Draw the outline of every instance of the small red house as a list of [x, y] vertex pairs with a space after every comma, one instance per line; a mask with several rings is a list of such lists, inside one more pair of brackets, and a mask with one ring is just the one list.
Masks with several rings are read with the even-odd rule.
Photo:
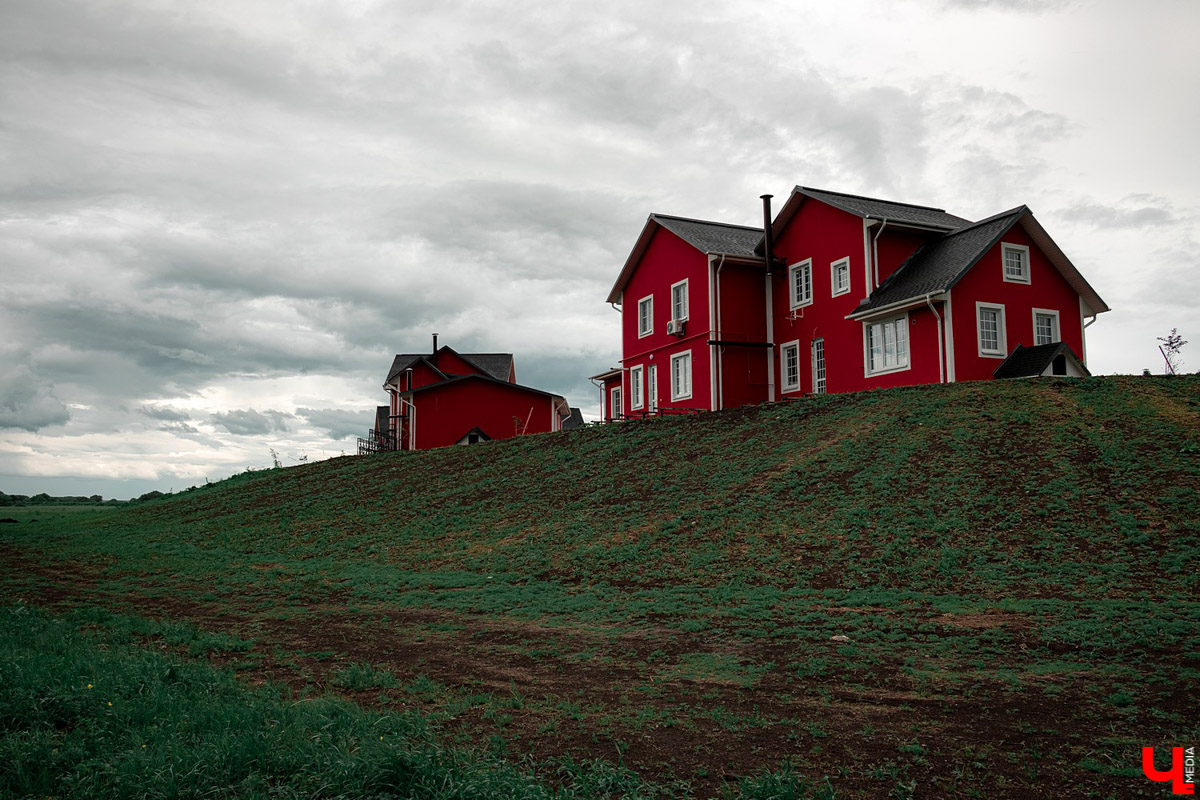
[[1027, 349], [1061, 342], [1067, 355], [1055, 364], [1074, 364], [1067, 374], [1086, 374], [1085, 328], [1108, 307], [1025, 206], [975, 222], [929, 207], [874, 199], [797, 186], [773, 220], [765, 197], [764, 229], [651, 214], [607, 299], [622, 308], [622, 367], [593, 377], [604, 388], [604, 418], [681, 409], [714, 410], [813, 393], [846, 392], [904, 385], [1011, 377], [1030, 361]]
[[563, 397], [517, 384], [513, 355], [500, 353], [461, 354], [447, 346], [438, 348], [435, 334], [433, 350], [427, 354], [401, 354], [396, 356], [383, 386], [390, 396], [390, 405], [378, 407], [376, 426], [368, 438], [359, 442], [360, 453], [387, 450], [425, 449], [458, 444], [471, 444], [529, 434], [556, 431], [571, 426], [576, 418]]

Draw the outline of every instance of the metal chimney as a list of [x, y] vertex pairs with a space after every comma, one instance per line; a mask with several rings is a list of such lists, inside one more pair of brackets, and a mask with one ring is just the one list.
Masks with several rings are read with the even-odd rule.
[[433, 346], [432, 353], [436, 354], [438, 350], [438, 333], [432, 333], [432, 338]]
[[771, 202], [773, 195], [764, 193], [761, 197], [763, 204], [764, 228], [764, 256], [766, 263], [766, 274], [771, 276], [774, 264], [773, 241]]

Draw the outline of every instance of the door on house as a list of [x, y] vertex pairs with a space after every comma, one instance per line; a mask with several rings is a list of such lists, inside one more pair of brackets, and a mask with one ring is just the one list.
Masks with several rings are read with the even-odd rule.
[[650, 365], [648, 371], [648, 407], [650, 412], [657, 412], [658, 404], [658, 392], [657, 365]]
[[813, 394], [824, 394], [826, 391], [826, 368], [824, 340], [820, 338], [812, 341]]

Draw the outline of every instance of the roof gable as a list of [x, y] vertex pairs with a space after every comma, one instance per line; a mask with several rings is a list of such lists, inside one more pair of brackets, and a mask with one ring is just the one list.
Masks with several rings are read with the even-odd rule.
[[811, 187], [796, 186], [771, 225], [777, 239], [806, 201], [816, 200], [863, 219], [886, 219], [889, 224], [939, 231], [951, 231], [971, 224], [970, 220], [947, 213], [944, 209], [816, 189]]
[[1110, 310], [1035, 218], [1027, 207], [1023, 205], [958, 229], [923, 245], [882, 283], [850, 316], [855, 317], [949, 290], [1015, 226], [1020, 225], [1051, 263], [1095, 314]]
[[610, 303], [620, 302], [622, 292], [643, 258], [654, 236], [660, 228], [667, 230], [701, 253], [713, 253], [740, 256], [753, 256], [755, 249], [763, 236], [763, 230], [758, 228], [658, 214], [650, 214], [641, 232], [606, 300]]
[[399, 354], [394, 357], [392, 365], [384, 382], [385, 386], [392, 385], [395, 379], [406, 370], [414, 367], [418, 364], [422, 364], [427, 367], [439, 377], [444, 380], [447, 376], [430, 361], [430, 356], [426, 354]]

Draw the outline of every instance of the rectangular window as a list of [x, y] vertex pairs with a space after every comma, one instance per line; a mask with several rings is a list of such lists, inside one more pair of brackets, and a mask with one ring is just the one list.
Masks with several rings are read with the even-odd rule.
[[800, 390], [799, 363], [799, 346], [798, 341], [782, 345], [780, 349], [780, 371], [782, 384], [780, 389], [784, 392], [794, 392]]
[[639, 338], [644, 337], [652, 333], [653, 329], [653, 296], [647, 296], [638, 301], [638, 334]]
[[825, 351], [824, 343], [823, 339], [817, 339], [812, 342], [813, 391], [814, 394], [824, 394], [826, 391], [826, 374]]
[[644, 367], [639, 365], [631, 368], [630, 373], [631, 409], [642, 409], [644, 405], [643, 381]]
[[1033, 312], [1034, 318], [1034, 345], [1041, 345], [1054, 343], [1060, 341], [1057, 311], [1034, 308]]
[[795, 309], [812, 303], [812, 280], [811, 259], [789, 266], [790, 308]]
[[1006, 352], [1006, 341], [1003, 306], [977, 303], [978, 342], [980, 355], [987, 356], [1003, 356]]
[[611, 390], [610, 397], [610, 419], [619, 419], [622, 414], [622, 406], [621, 391], [620, 387], [615, 387]]
[[648, 370], [648, 397], [650, 410], [655, 412], [658, 408], [658, 386], [657, 365], [651, 364]]
[[672, 320], [681, 321], [688, 319], [688, 282], [685, 278], [685, 280], [672, 285], [671, 289], [672, 307]]
[[672, 400], [690, 399], [692, 395], [691, 352], [683, 352], [670, 357], [671, 370]]
[[831, 264], [831, 274], [832, 296], [837, 296], [850, 292], [850, 262], [849, 258], [844, 258]]
[[865, 324], [868, 374], [872, 374], [907, 369], [909, 365], [908, 326], [908, 319], [906, 315], [901, 317]]
[[1003, 272], [1003, 280], [1009, 282], [1030, 283], [1029, 248], [1022, 245], [1002, 244]]

